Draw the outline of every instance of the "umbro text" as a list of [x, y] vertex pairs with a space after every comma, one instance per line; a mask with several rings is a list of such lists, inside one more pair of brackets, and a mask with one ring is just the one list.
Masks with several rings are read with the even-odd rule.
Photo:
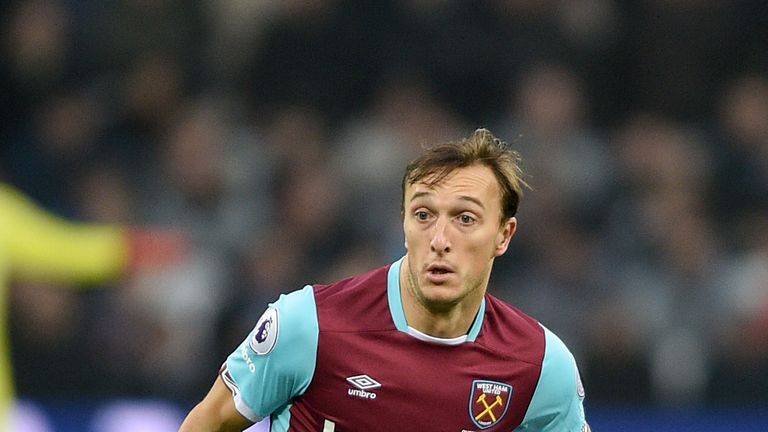
[[244, 345], [241, 349], [241, 355], [247, 366], [250, 373], [255, 373], [256, 369], [255, 365], [251, 359], [245, 346]]
[[367, 399], [374, 399], [377, 397], [376, 393], [370, 392], [364, 391], [366, 390], [356, 389], [350, 389], [352, 388], [348, 389], [348, 394], [352, 396], [356, 396], [357, 397]]

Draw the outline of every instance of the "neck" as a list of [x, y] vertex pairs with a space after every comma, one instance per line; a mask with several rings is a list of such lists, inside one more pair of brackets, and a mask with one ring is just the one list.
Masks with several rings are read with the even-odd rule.
[[400, 268], [400, 289], [404, 313], [408, 325], [422, 333], [431, 336], [441, 338], [453, 338], [462, 336], [468, 333], [480, 308], [485, 291], [480, 285], [472, 290], [468, 295], [457, 302], [448, 304], [432, 302], [426, 299], [418, 287], [417, 276], [411, 273], [407, 257]]

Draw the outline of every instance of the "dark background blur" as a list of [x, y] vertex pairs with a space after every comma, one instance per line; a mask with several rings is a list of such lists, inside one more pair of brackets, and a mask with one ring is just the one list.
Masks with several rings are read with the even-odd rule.
[[[497, 261], [490, 291], [536, 317], [565, 340], [577, 357], [587, 390], [587, 409], [606, 424], [623, 421], [603, 412], [619, 406], [656, 412], [733, 412], [728, 421], [768, 409], [768, 6], [764, 0], [401, 0], [397, 1], [269, 0], [32, 0], [3, 2], [0, 11], [0, 178], [22, 189], [49, 210], [74, 220], [158, 225], [183, 229], [194, 243], [187, 260], [173, 269], [132, 279], [98, 291], [80, 292], [30, 284], [14, 285], [11, 310], [14, 359], [19, 396], [46, 410], [52, 424], [76, 423], [69, 405], [86, 412], [109, 400], [159, 400], [185, 410], [206, 393], [221, 362], [251, 328], [265, 306], [279, 294], [312, 282], [327, 282], [393, 261], [404, 254], [399, 211], [400, 180], [405, 164], [426, 144], [468, 136], [476, 127], [486, 127], [521, 151], [532, 188], [521, 203], [518, 232], [507, 255]], [[654, 422], [652, 414], [638, 416], [638, 422]]]

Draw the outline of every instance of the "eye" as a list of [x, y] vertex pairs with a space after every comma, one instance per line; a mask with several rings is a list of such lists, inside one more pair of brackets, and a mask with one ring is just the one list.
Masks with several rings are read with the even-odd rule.
[[420, 210], [415, 212], [415, 216], [418, 221], [425, 221], [429, 220], [430, 215], [427, 211], [423, 210]]
[[460, 214], [458, 218], [460, 223], [464, 225], [470, 225], [476, 222], [475, 218], [467, 214]]

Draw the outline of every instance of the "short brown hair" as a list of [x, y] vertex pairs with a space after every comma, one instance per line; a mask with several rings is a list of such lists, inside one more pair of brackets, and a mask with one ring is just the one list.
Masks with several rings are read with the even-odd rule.
[[501, 194], [502, 222], [515, 215], [523, 195], [523, 188], [528, 186], [523, 178], [524, 174], [520, 164], [522, 160], [518, 152], [511, 149], [507, 143], [495, 137], [489, 130], [481, 128], [476, 130], [471, 136], [460, 141], [444, 143], [428, 148], [423, 155], [412, 161], [407, 167], [401, 184], [402, 190], [401, 211], [404, 212], [405, 190], [407, 186], [423, 180], [427, 185], [433, 185], [438, 183], [456, 169], [477, 164], [485, 165], [492, 170], [500, 186]]

